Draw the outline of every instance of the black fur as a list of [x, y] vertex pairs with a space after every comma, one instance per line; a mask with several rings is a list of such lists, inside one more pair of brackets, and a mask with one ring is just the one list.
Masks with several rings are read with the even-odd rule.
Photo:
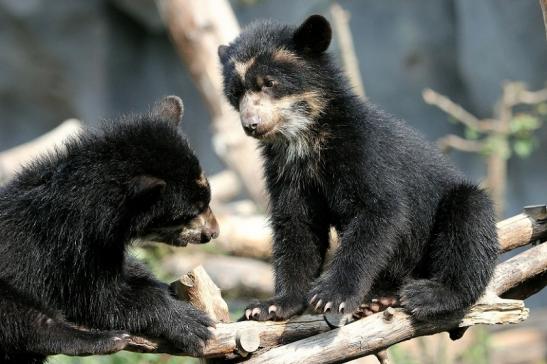
[[[223, 67], [225, 94], [233, 106], [241, 112], [242, 122], [247, 133], [259, 139], [265, 161], [265, 173], [272, 206], [271, 217], [274, 233], [275, 297], [265, 302], [251, 304], [246, 313], [256, 320], [283, 319], [302, 312], [310, 300], [317, 310], [337, 310], [354, 311], [362, 301], [387, 292], [398, 294], [402, 305], [419, 320], [463, 311], [479, 298], [492, 275], [498, 253], [498, 245], [492, 204], [487, 195], [458, 172], [436, 148], [402, 121], [357, 98], [350, 88], [346, 79], [324, 51], [330, 42], [330, 27], [324, 17], [312, 16], [298, 28], [269, 21], [253, 23], [230, 45], [218, 50]], [[323, 267], [328, 244], [329, 226], [335, 226], [341, 243], [328, 267]], [[260, 109], [265, 103], [282, 112], [272, 118]], [[293, 118], [285, 105], [295, 96], [302, 95], [292, 106]], [[268, 85], [261, 83], [263, 79], [273, 79]]]
[[[186, 224], [209, 207], [210, 192], [207, 184], [197, 184], [202, 172], [198, 161], [174, 123], [166, 115], [173, 112], [180, 117], [182, 104], [165, 99], [174, 109], [131, 118], [104, 126], [101, 130], [85, 132], [66, 143], [66, 148], [32, 162], [0, 192], [0, 363], [42, 363], [47, 355], [58, 353], [77, 355], [110, 353], [124, 348], [128, 344], [127, 332], [165, 338], [185, 352], [198, 353], [210, 335], [208, 327], [213, 323], [204, 313], [172, 297], [166, 284], [157, 281], [145, 267], [127, 255], [127, 249], [133, 239], [152, 235], [169, 244], [184, 245], [173, 233], [173, 226]], [[88, 332], [76, 329], [76, 325], [93, 329]], [[161, 230], [165, 227], [170, 229], [163, 239]]]

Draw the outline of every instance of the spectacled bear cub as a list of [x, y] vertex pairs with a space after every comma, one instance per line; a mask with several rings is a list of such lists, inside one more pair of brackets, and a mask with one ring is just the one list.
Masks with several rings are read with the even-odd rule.
[[[223, 69], [225, 95], [240, 115], [245, 132], [258, 140], [265, 162], [265, 175], [272, 206], [271, 219], [274, 235], [273, 263], [275, 271], [275, 295], [272, 299], [248, 306], [246, 316], [256, 320], [283, 319], [302, 312], [309, 303], [318, 311], [352, 312], [364, 301], [389, 291], [398, 295], [401, 305], [420, 320], [464, 310], [476, 301], [483, 292], [493, 272], [498, 252], [498, 245], [492, 205], [486, 194], [475, 185], [467, 181], [439, 152], [436, 148], [403, 122], [360, 100], [352, 91], [347, 80], [325, 52], [331, 40], [331, 28], [324, 16], [312, 15], [297, 28], [265, 20], [252, 24], [228, 46], [220, 46], [218, 51]], [[339, 234], [340, 245], [328, 266], [323, 269], [331, 225]]]
[[[145, 267], [128, 256], [126, 252], [133, 239], [146, 238], [176, 246], [207, 242], [218, 235], [218, 225], [209, 207], [210, 195], [209, 185], [194, 154], [177, 128], [183, 113], [182, 100], [172, 95], [159, 102], [150, 114], [132, 117], [103, 127], [100, 131], [87, 131], [67, 142], [64, 150], [59, 150], [30, 164], [0, 191], [0, 363], [42, 363], [48, 355], [58, 353], [71, 355], [104, 354], [124, 349], [128, 342], [128, 333], [165, 338], [184, 352], [198, 354], [210, 334], [213, 323], [204, 313], [172, 297], [166, 284], [157, 281]], [[77, 330], [77, 326], [88, 327], [90, 331]]]

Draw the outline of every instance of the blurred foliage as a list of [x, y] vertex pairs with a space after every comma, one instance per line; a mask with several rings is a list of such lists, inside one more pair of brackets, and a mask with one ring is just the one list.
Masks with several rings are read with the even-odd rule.
[[540, 145], [534, 135], [535, 132], [542, 127], [547, 117], [547, 103], [539, 103], [529, 110], [516, 113], [509, 123], [509, 129], [507, 137], [495, 133], [491, 134], [485, 133], [473, 128], [467, 127], [464, 133], [464, 137], [469, 140], [481, 140], [483, 145], [482, 154], [486, 156], [496, 153], [501, 154], [504, 159], [509, 159], [514, 152], [519, 158], [526, 158]]
[[172, 276], [163, 269], [162, 264], [163, 258], [173, 253], [174, 248], [164, 244], [147, 244], [145, 245], [131, 248], [131, 255], [144, 263], [160, 281], [170, 282], [178, 278]]
[[473, 335], [473, 342], [460, 356], [457, 360], [458, 363], [468, 363], [485, 364], [490, 363], [490, 335], [485, 327], [478, 326], [474, 328]]
[[144, 354], [125, 352], [121, 352], [116, 354], [108, 356], [76, 357], [72, 357], [60, 355], [50, 357], [48, 361], [49, 364], [195, 364], [199, 363], [199, 360], [195, 358], [183, 357], [176, 357], [168, 355]]
[[447, 346], [451, 344], [451, 341], [437, 340], [433, 351], [429, 337], [420, 337], [413, 340], [416, 344], [416, 350], [409, 350], [401, 345], [397, 345], [393, 346], [388, 349], [391, 359], [394, 364], [490, 364], [490, 335], [487, 328], [479, 326], [473, 328], [471, 344], [467, 345], [463, 352], [453, 357], [447, 356]]

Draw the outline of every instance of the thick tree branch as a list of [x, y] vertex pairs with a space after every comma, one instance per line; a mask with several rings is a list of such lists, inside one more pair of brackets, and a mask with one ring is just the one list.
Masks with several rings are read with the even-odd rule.
[[546, 205], [525, 206], [523, 213], [517, 215], [502, 221], [497, 224], [498, 237], [502, 252], [506, 252], [525, 245], [539, 241], [547, 240], [547, 209]]
[[310, 363], [336, 363], [350, 360], [369, 355], [395, 344], [415, 337], [442, 332], [458, 327], [466, 327], [479, 324], [504, 324], [521, 322], [527, 318], [528, 312], [522, 301], [497, 299], [478, 304], [472, 307], [463, 319], [446, 317], [432, 322], [416, 322], [407, 314], [400, 309], [389, 309], [381, 313], [376, 314], [337, 329], [272, 349], [247, 361], [249, 363], [283, 363], [287, 362]]
[[[234, 360], [242, 352], [242, 348], [258, 341], [262, 350], [272, 348], [250, 360], [251, 363], [280, 362], [288, 359], [305, 362], [313, 362], [318, 355], [322, 358], [322, 362], [334, 362], [369, 355], [396, 343], [414, 337], [446, 331], [458, 327], [466, 327], [478, 324], [498, 324], [517, 323], [527, 318], [528, 312], [521, 301], [499, 299], [495, 294], [501, 294], [527, 280], [547, 271], [547, 243], [543, 243], [499, 265], [490, 287], [492, 293], [486, 296], [463, 317], [449, 317], [431, 322], [416, 322], [401, 309], [389, 309], [387, 313], [376, 314], [333, 330], [323, 315], [304, 315], [285, 322], [263, 322], [247, 321], [217, 325], [214, 338], [205, 349], [204, 357], [223, 357]], [[184, 355], [161, 341], [148, 340], [146, 348], [142, 346], [143, 338], [135, 338], [135, 342], [142, 345], [127, 349], [137, 351], [153, 348], [152, 352], [157, 352]]]
[[[318, 357], [323, 362], [336, 362], [373, 354], [394, 344], [413, 337], [441, 332], [460, 327], [466, 327], [478, 324], [502, 324], [519, 322], [527, 318], [528, 312], [521, 301], [503, 300], [497, 296], [523, 286], [528, 282], [544, 276], [547, 271], [547, 243], [543, 243], [524, 252], [499, 265], [486, 295], [462, 317], [449, 317], [431, 322], [416, 322], [401, 309], [388, 309], [387, 313], [379, 313], [332, 330], [332, 320], [322, 315], [304, 315], [285, 322], [260, 322], [248, 321], [216, 325], [214, 338], [205, 349], [205, 357], [220, 357], [235, 360], [247, 355], [253, 347], [262, 348], [248, 360], [252, 363], [271, 363], [291, 361], [316, 362]], [[501, 246], [504, 251], [547, 237], [545, 206], [525, 208], [524, 213], [498, 224]], [[184, 355], [160, 342], [150, 341], [146, 349], [156, 346], [153, 352], [160, 352]], [[521, 291], [521, 297], [525, 298], [534, 291]], [[129, 350], [142, 351], [144, 347], [140, 346]]]
[[[265, 258], [271, 256], [272, 243], [271, 239], [272, 233], [265, 216], [260, 214], [241, 214], [234, 211], [224, 212], [215, 210], [218, 219], [223, 230], [219, 240], [215, 243], [224, 251], [233, 255], [260, 258]], [[502, 251], [508, 251], [538, 240], [543, 236], [547, 236], [547, 218], [535, 217], [541, 209], [545, 209], [544, 204], [537, 207], [526, 208], [523, 213], [497, 223], [498, 234]]]

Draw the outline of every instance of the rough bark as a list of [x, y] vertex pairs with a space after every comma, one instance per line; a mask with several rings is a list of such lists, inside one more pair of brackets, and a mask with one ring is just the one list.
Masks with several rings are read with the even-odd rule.
[[[416, 322], [401, 309], [389, 309], [384, 313], [376, 314], [333, 330], [323, 315], [304, 315], [285, 322], [258, 322], [248, 321], [224, 324], [218, 324], [215, 330], [215, 338], [206, 346], [204, 357], [223, 357], [227, 359], [241, 358], [241, 353], [247, 354], [250, 350], [242, 348], [253, 347], [258, 339], [261, 353], [250, 358], [251, 363], [301, 362], [308, 363], [316, 362], [317, 358], [326, 363], [342, 361], [373, 354], [394, 344], [414, 337], [442, 332], [459, 327], [466, 327], [478, 324], [499, 324], [516, 323], [526, 319], [528, 312], [522, 301], [504, 300], [496, 297], [547, 271], [547, 243], [543, 243], [500, 264], [497, 268], [487, 294], [462, 317], [450, 317], [428, 322]], [[156, 348], [151, 351], [183, 355], [158, 342], [151, 341]], [[136, 349], [128, 348], [139, 351], [143, 351], [142, 346]]]
[[224, 297], [259, 297], [264, 298], [269, 297], [273, 294], [274, 286], [273, 270], [271, 264], [250, 258], [213, 254], [207, 254], [200, 251], [170, 254], [162, 260], [162, 265], [170, 276], [180, 276], [187, 272], [197, 265], [202, 265], [216, 285], [221, 289]]
[[517, 215], [499, 222], [497, 225], [498, 236], [501, 248], [503, 252], [509, 251], [522, 246], [542, 240], [547, 239], [547, 209], [546, 205], [537, 205], [525, 207], [523, 213]]
[[389, 309], [383, 312], [352, 323], [337, 329], [272, 349], [247, 361], [247, 363], [285, 363], [289, 362], [308, 363], [335, 363], [354, 359], [375, 353], [399, 342], [419, 336], [428, 335], [452, 329], [456, 327], [466, 327], [479, 324], [505, 324], [521, 322], [527, 318], [528, 312], [522, 301], [497, 299], [486, 301], [473, 306], [463, 318], [445, 318], [430, 322], [416, 322], [407, 314], [400, 309]]
[[220, 290], [212, 280], [201, 265], [171, 284], [171, 288], [179, 298], [189, 301], [192, 305], [207, 313], [215, 322], [230, 322], [228, 306], [222, 297]]

